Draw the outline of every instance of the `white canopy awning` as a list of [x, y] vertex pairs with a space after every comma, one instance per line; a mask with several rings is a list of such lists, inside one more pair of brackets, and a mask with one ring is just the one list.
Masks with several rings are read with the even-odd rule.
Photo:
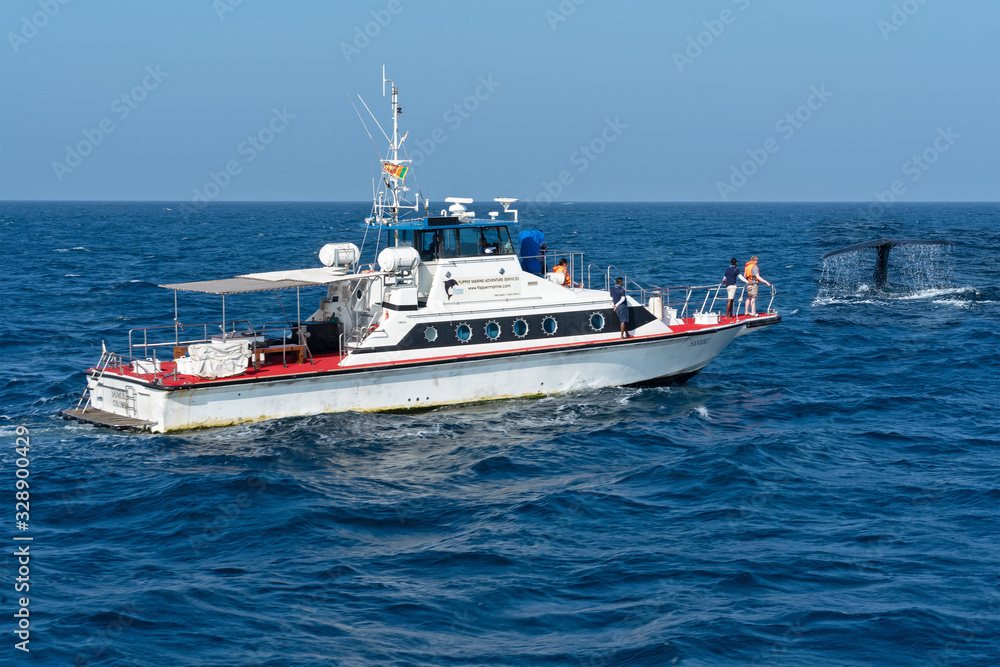
[[327, 284], [338, 281], [348, 275], [347, 270], [339, 267], [320, 267], [314, 268], [289, 270], [247, 274], [241, 275], [236, 277], [262, 281], [295, 281], [314, 284]]
[[222, 295], [266, 291], [316, 285], [312, 283], [297, 281], [264, 281], [245, 278], [229, 278], [224, 279], [160, 285], [160, 287], [176, 290]]
[[159, 285], [163, 288], [185, 291], [222, 295], [257, 292], [332, 284], [338, 282], [357, 279], [372, 279], [382, 274], [375, 272], [356, 274], [349, 274], [344, 269], [335, 267], [314, 268], [247, 274], [232, 278], [182, 283]]

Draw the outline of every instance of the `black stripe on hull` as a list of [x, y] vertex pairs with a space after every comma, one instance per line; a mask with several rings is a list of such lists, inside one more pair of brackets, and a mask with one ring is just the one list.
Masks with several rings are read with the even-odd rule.
[[[468, 319], [459, 317], [441, 321], [419, 322], [395, 345], [378, 346], [355, 350], [355, 353], [366, 353], [434, 350], [444, 347], [525, 341], [554, 340], [561, 338], [619, 331], [620, 324], [612, 308], [603, 309], [545, 313], [520, 316], [492, 317]], [[635, 329], [656, 319], [648, 309], [640, 306], [629, 307], [629, 329]], [[551, 317], [555, 320], [556, 330], [552, 333], [546, 333], [543, 327], [544, 320]], [[522, 336], [516, 335], [514, 328], [517, 321], [523, 321], [527, 326], [527, 332]], [[500, 330], [495, 338], [489, 338], [486, 327], [494, 322]], [[459, 338], [459, 329], [463, 324], [469, 328], [470, 338], [464, 341]], [[601, 328], [593, 328], [590, 319], [599, 314], [604, 323]], [[431, 327], [437, 335], [433, 341], [428, 340], [426, 334]]]

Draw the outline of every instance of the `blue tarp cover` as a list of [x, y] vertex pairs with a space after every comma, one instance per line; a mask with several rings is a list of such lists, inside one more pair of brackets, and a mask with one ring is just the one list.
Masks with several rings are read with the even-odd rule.
[[541, 248], [544, 243], [544, 233], [537, 230], [524, 230], [519, 233], [520, 252], [522, 269], [528, 272], [540, 275], [543, 273], [544, 269], [543, 263], [537, 257], [542, 254]]

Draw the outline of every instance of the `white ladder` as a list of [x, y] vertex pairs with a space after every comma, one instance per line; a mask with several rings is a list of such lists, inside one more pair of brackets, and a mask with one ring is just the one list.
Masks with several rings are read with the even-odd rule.
[[126, 412], [126, 416], [134, 418], [137, 416], [137, 392], [135, 387], [131, 384], [126, 387], [126, 400], [125, 404]]
[[84, 413], [89, 406], [93, 395], [93, 391], [98, 385], [114, 355], [107, 351], [103, 341], [102, 342], [102, 354], [98, 365], [87, 379], [87, 385], [76, 407]]

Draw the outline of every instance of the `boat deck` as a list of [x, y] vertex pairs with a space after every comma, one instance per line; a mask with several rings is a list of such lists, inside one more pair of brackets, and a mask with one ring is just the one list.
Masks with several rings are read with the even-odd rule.
[[91, 407], [70, 409], [60, 412], [66, 417], [93, 424], [120, 429], [139, 429], [156, 424], [155, 422], [128, 417]]

